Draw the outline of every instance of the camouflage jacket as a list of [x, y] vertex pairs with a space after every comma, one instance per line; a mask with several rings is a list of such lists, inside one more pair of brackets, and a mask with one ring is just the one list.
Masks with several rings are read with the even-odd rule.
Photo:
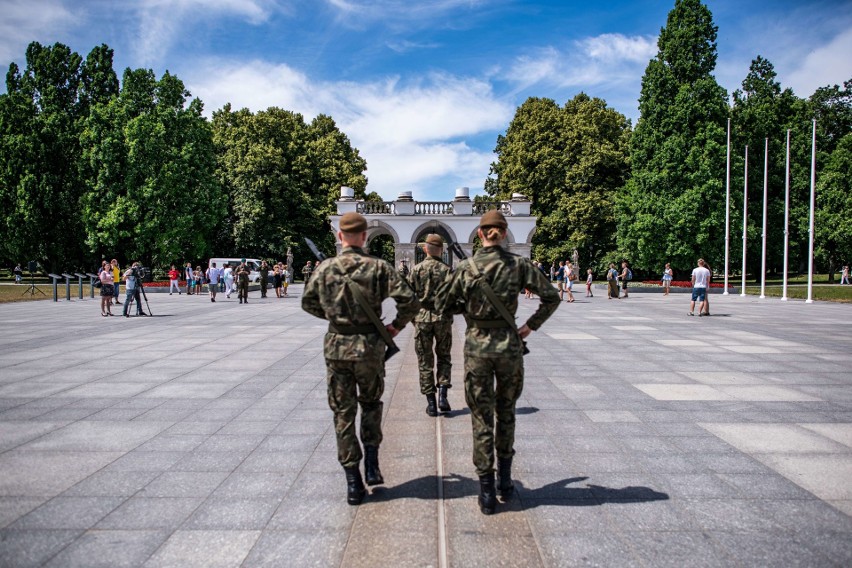
[[439, 257], [427, 256], [423, 261], [414, 267], [409, 278], [409, 283], [418, 297], [421, 307], [414, 320], [416, 322], [429, 322], [448, 321], [452, 319], [452, 315], [439, 313], [435, 307], [437, 291], [448, 279], [451, 273], [450, 269]]
[[[371, 322], [366, 312], [355, 300], [343, 276], [348, 275], [353, 282], [359, 284], [376, 314], [381, 317], [382, 301], [387, 298], [395, 299], [397, 312], [392, 324], [399, 331], [415, 316], [421, 305], [409, 285], [390, 264], [383, 260], [367, 255], [361, 248], [345, 247], [338, 256], [324, 261], [319, 265], [306, 285], [302, 297], [302, 309], [337, 326], [370, 326]], [[372, 357], [381, 357], [386, 346], [377, 332], [362, 334], [342, 334], [330, 332], [325, 335], [324, 352], [326, 359], [351, 361], [364, 359], [368, 355]]]
[[247, 265], [241, 265], [235, 270], [235, 275], [238, 283], [243, 284], [248, 284], [249, 282], [250, 271]]
[[539, 295], [542, 300], [537, 310], [525, 323], [535, 331], [555, 312], [560, 302], [558, 294], [546, 276], [532, 264], [530, 260], [508, 252], [498, 245], [479, 249], [472, 258], [464, 260], [459, 264], [448, 282], [439, 292], [437, 310], [444, 313], [463, 313], [468, 323], [465, 339], [464, 354], [485, 358], [503, 357], [522, 353], [522, 345], [519, 335], [509, 327], [482, 329], [469, 324], [471, 320], [497, 321], [503, 319], [482, 290], [480, 284], [470, 268], [470, 263], [475, 262], [483, 278], [490, 284], [496, 295], [501, 300], [512, 315], [517, 313], [519, 294], [526, 288]]

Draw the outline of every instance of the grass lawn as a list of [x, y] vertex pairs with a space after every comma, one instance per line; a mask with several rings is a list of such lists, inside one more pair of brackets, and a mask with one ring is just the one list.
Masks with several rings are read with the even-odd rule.
[[[815, 284], [813, 285], [812, 300], [830, 301], [844, 303], [852, 303], [852, 285], [826, 284]], [[790, 280], [788, 280], [787, 297], [791, 299], [807, 299], [807, 286], [798, 284], [794, 285], [789, 285]], [[783, 289], [781, 285], [771, 284], [768, 279], [764, 295], [768, 297], [782, 297], [782, 291]], [[761, 288], [760, 285], [746, 285], [746, 293], [750, 295], [760, 295]]]
[[[37, 292], [34, 296], [28, 292], [25, 294], [23, 293], [29, 289], [29, 284], [22, 284], [18, 285], [0, 285], [0, 303], [23, 301], [28, 301], [52, 299], [52, 285], [37, 284], [36, 288], [44, 292], [45, 296]], [[65, 290], [63, 285], [60, 291], [60, 296], [64, 299]], [[76, 291], [72, 288], [72, 294]]]

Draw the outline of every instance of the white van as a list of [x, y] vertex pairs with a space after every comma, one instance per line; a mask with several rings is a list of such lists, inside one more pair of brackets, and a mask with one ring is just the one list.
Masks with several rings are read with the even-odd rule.
[[[251, 283], [255, 283], [259, 280], [260, 272], [261, 260], [250, 258], [245, 258], [245, 262], [250, 271], [249, 279]], [[236, 258], [231, 257], [227, 258], [210, 258], [208, 264], [208, 269], [214, 262], [217, 269], [222, 269], [225, 264], [229, 264], [234, 269], [241, 264], [243, 258]]]

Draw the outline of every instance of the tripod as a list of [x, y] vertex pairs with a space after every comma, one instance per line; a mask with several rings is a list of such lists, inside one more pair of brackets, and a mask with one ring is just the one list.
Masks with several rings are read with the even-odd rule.
[[33, 297], [37, 292], [42, 294], [46, 296], [45, 292], [38, 288], [36, 286], [34, 282], [34, 276], [31, 270], [31, 283], [26, 290], [25, 289], [22, 295], [27, 295], [28, 293]]
[[[149, 316], [153, 316], [148, 301], [141, 278], [138, 278], [137, 281], [138, 285], [138, 289], [145, 301]], [[124, 312], [129, 314], [133, 302], [138, 296], [134, 293], [130, 300], [127, 300], [126, 312]]]

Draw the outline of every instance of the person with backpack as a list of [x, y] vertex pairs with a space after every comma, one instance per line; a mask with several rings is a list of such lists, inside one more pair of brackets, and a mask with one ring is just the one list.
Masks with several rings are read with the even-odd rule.
[[621, 262], [622, 270], [620, 275], [621, 281], [621, 285], [623, 292], [623, 298], [628, 298], [628, 281], [632, 280], [632, 272], [629, 268], [626, 260]]

